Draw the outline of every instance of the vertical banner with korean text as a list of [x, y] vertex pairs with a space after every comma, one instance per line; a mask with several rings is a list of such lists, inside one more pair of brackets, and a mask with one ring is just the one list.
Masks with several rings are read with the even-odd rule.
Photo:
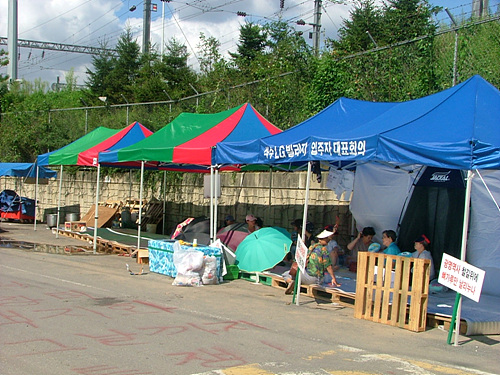
[[298, 235], [297, 242], [296, 252], [295, 257], [299, 268], [302, 273], [306, 273], [306, 268], [308, 249], [307, 247], [302, 240], [300, 235]]

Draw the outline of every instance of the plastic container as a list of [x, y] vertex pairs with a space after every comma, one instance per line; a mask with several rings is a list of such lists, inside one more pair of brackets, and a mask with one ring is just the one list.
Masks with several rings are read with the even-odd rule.
[[78, 221], [80, 220], [80, 214], [78, 213], [69, 213], [65, 215], [65, 218], [67, 222]]
[[239, 267], [236, 265], [227, 265], [226, 267], [227, 273], [223, 277], [224, 280], [234, 280], [239, 278]]
[[56, 227], [57, 225], [57, 221], [58, 215], [56, 214], [48, 214], [47, 217], [47, 226], [50, 228]]

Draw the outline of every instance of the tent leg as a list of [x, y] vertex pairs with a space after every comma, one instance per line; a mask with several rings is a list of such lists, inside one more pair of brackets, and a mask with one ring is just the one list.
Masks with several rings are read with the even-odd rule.
[[93, 249], [93, 254], [96, 254], [97, 244], [97, 240], [98, 220], [98, 216], [99, 218], [98, 211], [99, 194], [100, 172], [100, 163], [98, 163], [97, 166], [97, 173], [96, 188], [95, 207], [94, 224], [94, 228]]
[[38, 208], [38, 201], [37, 203], [38, 197], [39, 171], [39, 167], [37, 164], [36, 169], [36, 175], [35, 194], [35, 199], [34, 206], [35, 204], [34, 222], [34, 231], [38, 230], [37, 229], [36, 227], [37, 225], [37, 219], [36, 219]]
[[218, 212], [218, 192], [220, 188], [219, 177], [220, 177], [218, 168], [215, 169], [214, 184], [214, 210], [213, 231], [213, 239], [214, 241], [217, 233]]
[[143, 194], [143, 188], [144, 170], [144, 166], [145, 162], [141, 160], [141, 167], [140, 188], [140, 203], [139, 208], [138, 229], [138, 235], [137, 248], [137, 252], [140, 248], [141, 232], [142, 218], [142, 214]]
[[[308, 161], [308, 166], [306, 184], [305, 200], [304, 204], [303, 221], [301, 237], [305, 239], [305, 234], [308, 212], [308, 204], [310, 188], [311, 172], [312, 168], [312, 161], [310, 161], [309, 163]], [[299, 291], [296, 296], [296, 305], [299, 305], [300, 286], [301, 280], [301, 274], [302, 273], [298, 272], [298, 279], [296, 287]]]
[[166, 216], [166, 171], [164, 171], [163, 180], [163, 220], [162, 231], [162, 235], [165, 235]]
[[214, 231], [215, 233], [214, 216], [214, 199], [213, 201], [214, 193], [214, 167], [212, 164], [210, 167], [210, 241], [213, 242], [215, 238]]
[[[462, 233], [461, 254], [461, 260], [466, 262], [466, 256], [467, 238], [469, 222], [470, 211], [471, 186], [473, 174], [472, 170], [468, 170], [467, 175], [466, 192], [465, 196], [464, 213], [463, 229]], [[458, 306], [456, 319], [455, 324], [455, 335], [454, 346], [458, 346], [458, 337], [460, 333], [461, 306], [461, 300], [460, 298]], [[452, 327], [449, 329], [452, 330]]]
[[59, 238], [59, 234], [58, 232], [60, 224], [60, 211], [61, 203], [62, 187], [63, 167], [63, 165], [60, 165], [60, 178], [59, 183], [58, 202], [57, 212], [56, 229], [56, 238]]

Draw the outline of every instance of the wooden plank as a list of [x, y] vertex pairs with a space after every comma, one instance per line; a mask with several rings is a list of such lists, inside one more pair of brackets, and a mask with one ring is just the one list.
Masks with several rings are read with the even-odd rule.
[[367, 257], [360, 257], [358, 252], [357, 274], [356, 283], [356, 293], [355, 302], [354, 309], [355, 307], [354, 316], [359, 319], [362, 319], [364, 315], [366, 300], [366, 287]]
[[[98, 220], [97, 224], [98, 228], [100, 228], [110, 224], [118, 211], [116, 207], [114, 208], [102, 206], [98, 206]], [[93, 204], [87, 213], [82, 217], [81, 221], [86, 222], [86, 227], [94, 227], [95, 223], [95, 204]]]

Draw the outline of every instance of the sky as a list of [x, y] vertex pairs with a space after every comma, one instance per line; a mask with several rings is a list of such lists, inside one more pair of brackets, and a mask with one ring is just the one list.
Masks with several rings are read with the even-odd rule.
[[[163, 3], [159, 0], [152, 0], [152, 4], [157, 4], [157, 12], [151, 12], [151, 43], [161, 50], [162, 40], [166, 42], [173, 37], [186, 45], [190, 54], [189, 63], [196, 70], [198, 66], [197, 60], [200, 32], [207, 37], [214, 37], [220, 41], [222, 54], [228, 57], [228, 52], [235, 52], [238, 41], [240, 26], [247, 22], [262, 24], [270, 21], [281, 20], [288, 23], [303, 34], [308, 43], [312, 44], [312, 40], [308, 38], [314, 19], [314, 0], [284, 0], [284, 7], [280, 9], [280, 0], [172, 0], [168, 3]], [[128, 26], [133, 36], [142, 46], [143, 12], [143, 0], [18, 0], [18, 38], [28, 40], [76, 45], [98, 47], [104, 43], [110, 48], [114, 47], [119, 37]], [[86, 69], [93, 69], [90, 55], [75, 53], [36, 49], [20, 48], [18, 59], [18, 78], [30, 81], [41, 79], [51, 85], [59, 79], [64, 84], [66, 75], [73, 69], [78, 85], [84, 85], [86, 78]], [[349, 18], [349, 12], [355, 0], [323, 0], [321, 20], [321, 47], [326, 38], [336, 38], [343, 19]], [[471, 14], [472, 0], [430, 0], [431, 4], [446, 7], [457, 17], [466, 17]], [[8, 13], [8, 2], [14, 0], [1, 0], [0, 5], [0, 37], [7, 37]], [[444, 11], [436, 17], [439, 22], [449, 24], [450, 20]], [[490, 10], [495, 12], [500, 5], [500, 0], [489, 0]], [[302, 18], [307, 24], [301, 27], [295, 23]], [[0, 67], [0, 74], [7, 74], [7, 67]], [[237, 15], [238, 10], [248, 15], [243, 17]], [[165, 9], [165, 17], [162, 19], [162, 4]], [[7, 45], [0, 45], [0, 49], [8, 50]], [[135, 6], [135, 11], [129, 10]]]

